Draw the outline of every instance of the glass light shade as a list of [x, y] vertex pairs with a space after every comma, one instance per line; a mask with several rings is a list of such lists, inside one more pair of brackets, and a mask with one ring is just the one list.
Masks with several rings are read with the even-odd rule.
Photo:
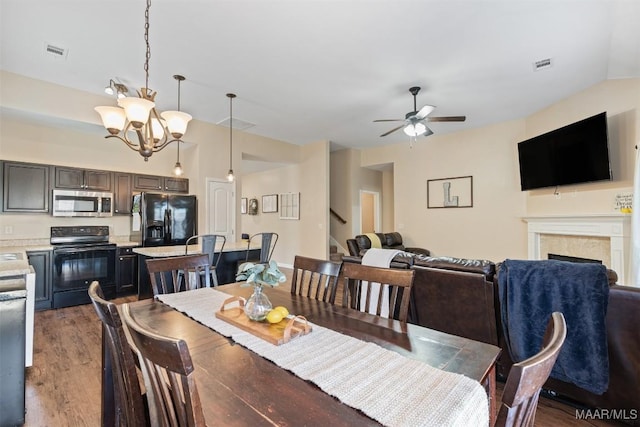
[[106, 88], [105, 86], [105, 93], [109, 95], [113, 95], [114, 93], [113, 88], [111, 86], [107, 86]]
[[104, 127], [112, 134], [116, 134], [124, 128], [126, 119], [125, 112], [122, 108], [109, 106], [99, 106], [94, 109], [100, 114]]
[[233, 182], [234, 178], [234, 174], [232, 169], [231, 168], [228, 172], [227, 179], [229, 182]]
[[175, 166], [174, 167], [174, 173], [176, 176], [180, 176], [183, 174], [183, 170], [181, 165], [180, 162], [176, 162]]
[[135, 97], [127, 97], [118, 100], [118, 105], [124, 108], [126, 116], [129, 121], [135, 128], [139, 129], [149, 120], [149, 112], [155, 105], [155, 103], [146, 99]]
[[408, 125], [403, 129], [405, 133], [409, 136], [417, 136], [421, 135], [426, 132], [426, 127], [423, 123], [419, 122], [415, 123], [412, 123]]
[[157, 141], [163, 138], [165, 132], [164, 127], [167, 123], [163, 120], [159, 120], [155, 118], [152, 118], [151, 121], [153, 136], [155, 141]]
[[166, 111], [161, 113], [161, 117], [166, 120], [167, 124], [167, 128], [174, 138], [180, 139], [186, 132], [187, 127], [188, 123], [192, 118], [192, 116], [186, 113], [178, 111]]

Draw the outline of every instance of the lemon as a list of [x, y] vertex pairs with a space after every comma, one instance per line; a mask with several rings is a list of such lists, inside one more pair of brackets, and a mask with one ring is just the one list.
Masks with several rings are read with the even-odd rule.
[[267, 314], [266, 319], [267, 321], [272, 324], [280, 322], [283, 318], [281, 310], [273, 309]]
[[277, 310], [282, 313], [282, 318], [286, 318], [289, 314], [289, 312], [287, 308], [283, 306], [278, 306], [273, 309], [273, 310]]

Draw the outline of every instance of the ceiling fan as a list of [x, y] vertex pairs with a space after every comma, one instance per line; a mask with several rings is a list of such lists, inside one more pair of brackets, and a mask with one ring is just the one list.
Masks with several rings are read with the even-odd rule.
[[455, 116], [433, 117], [427, 117], [436, 107], [427, 104], [418, 111], [416, 103], [416, 96], [421, 88], [416, 86], [410, 88], [409, 91], [414, 97], [414, 106], [413, 111], [409, 112], [405, 115], [405, 119], [382, 119], [374, 120], [374, 122], [402, 122], [404, 123], [380, 135], [382, 137], [386, 136], [404, 127], [404, 132], [413, 139], [421, 135], [429, 136], [434, 132], [426, 126], [427, 122], [462, 122], [466, 120], [466, 116]]

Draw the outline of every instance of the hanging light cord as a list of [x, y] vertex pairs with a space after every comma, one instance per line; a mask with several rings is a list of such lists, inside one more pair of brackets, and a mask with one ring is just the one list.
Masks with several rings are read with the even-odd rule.
[[229, 125], [230, 131], [230, 157], [229, 155], [230, 163], [230, 170], [232, 170], [232, 152], [233, 148], [232, 137], [233, 119], [232, 108], [232, 100], [237, 96], [233, 93], [229, 93], [225, 96], [229, 97], [230, 103], [230, 121]]
[[144, 36], [146, 47], [146, 54], [144, 67], [145, 73], [145, 96], [148, 95], [149, 89], [148, 90], [149, 84], [148, 85], [149, 75], [149, 66], [150, 54], [149, 31], [149, 11], [151, 4], [151, 0], [147, 0], [147, 3], [145, 13], [145, 32]]

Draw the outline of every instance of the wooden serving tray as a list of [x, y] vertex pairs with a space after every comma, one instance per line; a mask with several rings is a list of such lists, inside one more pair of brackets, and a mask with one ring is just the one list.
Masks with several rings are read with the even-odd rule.
[[[292, 339], [310, 333], [312, 329], [305, 317], [301, 316], [295, 316], [291, 318], [287, 318], [277, 323], [272, 324], [265, 321], [262, 322], [250, 320], [244, 312], [244, 298], [238, 296], [234, 296], [224, 301], [220, 310], [215, 313], [216, 317], [275, 345], [280, 345], [288, 342]], [[228, 307], [228, 305], [237, 301], [240, 306]]]

